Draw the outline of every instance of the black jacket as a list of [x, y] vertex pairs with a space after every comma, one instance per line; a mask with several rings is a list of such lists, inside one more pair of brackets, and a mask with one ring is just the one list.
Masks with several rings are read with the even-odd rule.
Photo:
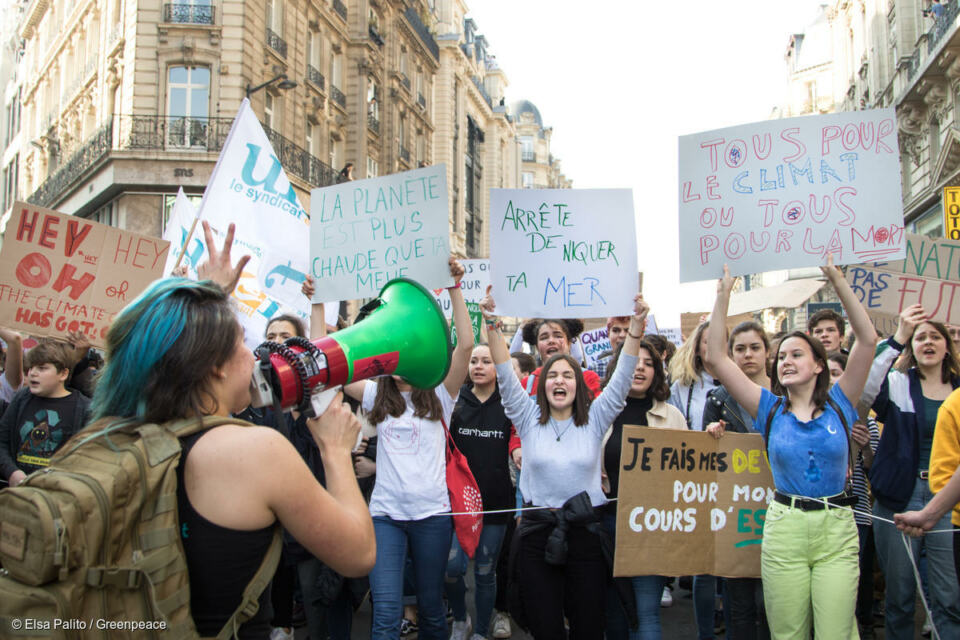
[[[509, 509], [515, 506], [515, 493], [509, 476], [508, 463], [509, 456], [508, 447], [511, 430], [511, 421], [506, 417], [498, 387], [487, 401], [481, 403], [474, 394], [470, 385], [463, 385], [451, 419], [450, 430], [455, 443], [465, 456], [477, 482], [482, 497], [484, 510], [494, 510]], [[513, 513], [484, 515], [484, 524], [506, 524]]]
[[[4, 481], [15, 471], [20, 468], [16, 461], [18, 451], [22, 445], [19, 429], [26, 417], [24, 413], [33, 396], [29, 388], [24, 387], [16, 392], [0, 419], [0, 475]], [[72, 429], [69, 433], [65, 433], [60, 447], [68, 441], [70, 437], [86, 426], [90, 416], [90, 399], [78, 391], [67, 387], [76, 396], [72, 421]]]
[[739, 433], [756, 433], [750, 418], [722, 385], [711, 390], [708, 394], [703, 413], [703, 428], [712, 423], [724, 419], [726, 430]]

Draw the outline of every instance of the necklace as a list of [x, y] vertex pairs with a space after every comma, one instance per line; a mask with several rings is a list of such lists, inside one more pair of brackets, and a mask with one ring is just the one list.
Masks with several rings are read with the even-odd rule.
[[556, 435], [556, 441], [559, 442], [562, 436], [570, 427], [574, 423], [571, 421], [561, 432], [558, 428], [556, 421], [551, 417], [549, 421], [551, 426], [553, 430]]

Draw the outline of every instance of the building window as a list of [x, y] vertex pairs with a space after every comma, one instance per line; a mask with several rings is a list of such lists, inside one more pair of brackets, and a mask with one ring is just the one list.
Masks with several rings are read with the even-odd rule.
[[935, 118], [930, 121], [928, 145], [930, 166], [931, 173], [935, 170], [938, 160], [940, 152], [940, 122]]
[[367, 92], [368, 115], [379, 121], [379, 89], [374, 76], [368, 77]]
[[405, 132], [406, 128], [406, 120], [403, 116], [399, 116], [399, 125], [397, 137], [399, 146], [401, 150], [401, 153], [406, 150], [406, 136]]
[[378, 177], [378, 163], [373, 157], [367, 156], [367, 178]]
[[269, 93], [266, 93], [264, 104], [264, 125], [270, 129], [276, 130], [278, 125], [277, 110], [276, 110], [278, 99]]
[[19, 156], [15, 155], [9, 164], [3, 170], [2, 180], [3, 182], [2, 186], [3, 190], [2, 195], [2, 207], [0, 207], [0, 212], [4, 212], [8, 210], [17, 199], [17, 189], [19, 169]]
[[426, 146], [425, 141], [425, 137], [423, 133], [417, 133], [416, 152], [416, 159], [418, 167], [421, 163], [425, 163], [427, 160], [425, 152]]
[[483, 177], [482, 172], [482, 144], [484, 140], [484, 133], [476, 124], [472, 118], [467, 116], [467, 143], [464, 168], [465, 180], [465, 218], [466, 250], [469, 257], [478, 257], [481, 249], [480, 245], [483, 231], [481, 218]]
[[175, 147], [206, 146], [206, 137], [208, 122], [210, 70], [204, 67], [170, 67], [168, 77], [168, 90], [167, 113], [169, 121], [168, 136], [168, 144]]
[[342, 161], [342, 155], [341, 144], [332, 134], [329, 139], [329, 158], [330, 166], [335, 169], [341, 167]]
[[321, 68], [322, 36], [321, 32], [311, 31], [309, 39], [308, 64], [319, 71]]
[[534, 144], [534, 140], [532, 136], [520, 136], [522, 162], [536, 162], [536, 157]]
[[18, 88], [11, 101], [7, 106], [6, 113], [6, 133], [4, 146], [8, 146], [10, 142], [20, 131], [21, 117], [21, 105], [20, 101], [21, 89]]
[[[162, 233], [166, 232], [169, 219], [176, 201], [176, 194], [164, 194], [162, 204]], [[189, 202], [197, 209], [202, 201], [202, 195], [186, 195]], [[179, 250], [179, 247], [175, 247], [171, 246], [171, 251]]]
[[534, 172], [522, 172], [522, 188], [530, 189], [534, 187]]
[[266, 0], [266, 14], [267, 28], [273, 32], [279, 37], [283, 37], [283, 8], [284, 4], [283, 0]]
[[319, 150], [318, 152], [319, 142], [318, 127], [307, 120], [305, 131], [305, 139], [306, 149], [309, 153], [311, 155], [315, 157], [319, 157]]
[[118, 226], [118, 206], [116, 201], [113, 201], [101, 207], [88, 216], [90, 220], [111, 226]]

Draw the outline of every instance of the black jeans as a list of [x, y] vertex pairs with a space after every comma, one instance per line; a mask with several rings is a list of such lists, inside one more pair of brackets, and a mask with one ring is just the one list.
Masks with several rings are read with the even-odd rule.
[[569, 640], [602, 640], [604, 631], [605, 595], [607, 580], [607, 567], [603, 556], [600, 537], [582, 527], [574, 526], [567, 533], [568, 551], [567, 562], [564, 566], [549, 565], [544, 558], [546, 540], [552, 531], [549, 527], [523, 535], [520, 550], [520, 583], [522, 604], [531, 633], [536, 640], [554, 640], [567, 637], [564, 631], [564, 616], [570, 622]]
[[762, 585], [761, 580], [757, 578], [726, 578], [724, 588], [724, 605], [726, 609], [730, 627], [727, 633], [728, 640], [769, 640], [770, 634], [767, 624], [763, 602]]
[[860, 549], [859, 553], [860, 575], [858, 586], [858, 594], [856, 608], [856, 618], [859, 624], [869, 626], [873, 624], [873, 603], [874, 581], [873, 571], [875, 551], [875, 545], [872, 525], [857, 525], [860, 541]]

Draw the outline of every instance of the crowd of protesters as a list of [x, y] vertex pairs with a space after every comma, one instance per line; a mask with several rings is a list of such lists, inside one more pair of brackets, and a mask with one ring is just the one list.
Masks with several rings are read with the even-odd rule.
[[[670, 604], [676, 575], [644, 575], [613, 579], [612, 568], [623, 425], [704, 431], [720, 439], [728, 431], [763, 435], [776, 490], [765, 516], [760, 579], [694, 575], [691, 584], [698, 638], [761, 638], [870, 638], [881, 621], [888, 639], [913, 638], [918, 570], [940, 638], [960, 638], [959, 534], [923, 533], [960, 527], [960, 434], [960, 363], [956, 329], [931, 320], [918, 304], [903, 310], [894, 336], [878, 336], [865, 310], [832, 262], [822, 269], [846, 312], [822, 311], [810, 316], [805, 330], [769, 336], [756, 321], [728, 327], [727, 309], [734, 281], [727, 274], [719, 281], [714, 312], [676, 349], [659, 335], [643, 335], [649, 308], [639, 293], [623, 292], [635, 314], [606, 322], [611, 346], [591, 371], [576, 354], [582, 320], [536, 318], [522, 324], [523, 349], [507, 344], [491, 293], [480, 303], [486, 329], [476, 345], [459, 282], [464, 270], [451, 258], [451, 301], [457, 341], [446, 378], [433, 389], [415, 389], [400, 377], [386, 376], [349, 384], [327, 412], [317, 418], [250, 407], [248, 384], [254, 361], [227, 301], [242, 266], [232, 264], [227, 249], [211, 252], [204, 282], [170, 278], [153, 284], [119, 315], [109, 333], [106, 363], [79, 333], [63, 341], [45, 339], [25, 352], [20, 334], [0, 328], [6, 359], [0, 382], [0, 475], [11, 488], [48, 466], [60, 448], [91, 421], [113, 416], [156, 422], [192, 415], [236, 416], [237, 421], [184, 437], [177, 499], [190, 578], [192, 619], [201, 635], [215, 635], [231, 615], [279, 520], [285, 531], [282, 560], [256, 614], [237, 631], [240, 638], [291, 638], [301, 617], [312, 640], [350, 638], [355, 610], [369, 597], [372, 607], [371, 638], [477, 639], [510, 637], [519, 625], [537, 639], [660, 639], [660, 608]], [[445, 474], [446, 429], [472, 469], [486, 510], [472, 568], [473, 595], [466, 588], [471, 562], [454, 533]], [[267, 324], [266, 341], [323, 335], [326, 326], [307, 332], [298, 317], [281, 315]], [[908, 550], [893, 522], [916, 537]], [[873, 577], [880, 572], [884, 588], [879, 598]], [[138, 333], [145, 325], [156, 329], [150, 340]]]

